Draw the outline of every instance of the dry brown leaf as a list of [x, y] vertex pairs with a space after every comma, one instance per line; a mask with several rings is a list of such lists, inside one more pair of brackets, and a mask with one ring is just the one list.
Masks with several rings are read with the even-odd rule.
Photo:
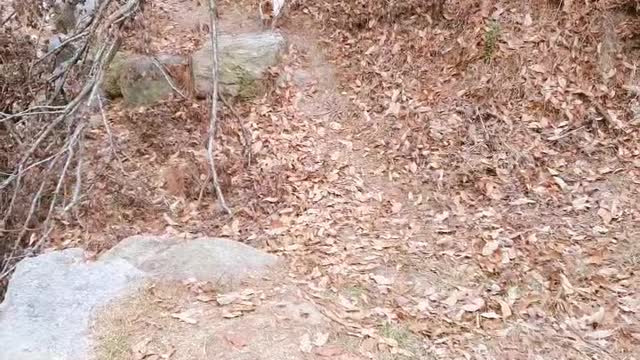
[[329, 338], [329, 333], [318, 332], [317, 334], [316, 332], [313, 342], [313, 344], [318, 347], [324, 346], [327, 342]]
[[529, 67], [532, 71], [539, 73], [546, 73], [547, 70], [546, 69], [544, 65], [540, 64], [536, 64]]
[[559, 186], [561, 190], [566, 191], [570, 190], [569, 189], [569, 187], [567, 184], [562, 178], [558, 176], [554, 176], [553, 178], [555, 183]]
[[397, 103], [398, 102], [394, 102], [390, 104], [389, 107], [386, 112], [385, 115], [392, 115], [396, 117], [400, 114], [401, 108], [401, 104]]
[[510, 307], [508, 303], [502, 300], [498, 300], [501, 310], [502, 318], [505, 319], [509, 318], [512, 314], [511, 308]]
[[398, 341], [396, 339], [384, 337], [379, 337], [378, 340], [379, 344], [383, 344], [388, 346], [392, 348], [397, 348], [399, 345]]
[[589, 202], [591, 200], [588, 196], [585, 196], [574, 199], [572, 202], [572, 205], [575, 210], [579, 211], [588, 209], [590, 206]]
[[371, 277], [378, 285], [387, 286], [393, 285], [394, 281], [382, 275], [371, 275]]
[[491, 319], [499, 319], [501, 316], [494, 312], [484, 312], [486, 313], [481, 313], [480, 316], [484, 318]]
[[196, 300], [203, 302], [211, 302], [215, 300], [216, 299], [212, 296], [207, 294], [201, 294], [196, 297]]
[[402, 210], [403, 206], [403, 204], [399, 202], [392, 202], [392, 213], [396, 214], [398, 213]]
[[615, 334], [615, 330], [611, 330], [609, 329], [607, 330], [598, 330], [587, 332], [585, 336], [588, 338], [598, 340], [605, 339], [610, 337]]
[[610, 211], [609, 210], [602, 207], [600, 207], [597, 212], [597, 215], [601, 218], [605, 225], [609, 225], [611, 222], [613, 217], [612, 216]]
[[450, 307], [453, 307], [459, 300], [462, 294], [458, 291], [453, 291], [450, 296], [442, 302]]
[[499, 247], [499, 242], [498, 240], [495, 240], [491, 241], [487, 241], [482, 250], [482, 255], [485, 256], [489, 256], [493, 254]]
[[604, 319], [605, 314], [605, 310], [604, 307], [600, 307], [594, 314], [587, 316], [582, 319], [585, 325], [590, 326], [594, 326], [594, 327], [602, 323]]
[[562, 287], [566, 295], [571, 295], [575, 293], [574, 287], [573, 286], [568, 279], [565, 274], [560, 274], [561, 282]]
[[322, 357], [333, 357], [338, 356], [344, 354], [344, 349], [338, 346], [332, 345], [334, 346], [328, 345], [330, 346], [324, 346], [317, 348], [314, 350], [314, 354], [315, 354]]
[[408, 350], [397, 347], [391, 349], [391, 353], [394, 354], [398, 354], [411, 359], [415, 358], [415, 354]]
[[242, 348], [247, 346], [248, 344], [247, 338], [239, 334], [226, 334], [224, 337], [231, 345], [237, 348]]
[[228, 319], [239, 317], [243, 315], [243, 312], [241, 311], [232, 311], [225, 309], [224, 309], [222, 313], [223, 318], [227, 318]]
[[237, 301], [241, 298], [241, 295], [237, 292], [230, 292], [232, 293], [221, 294], [217, 295], [216, 298], [217, 303], [221, 306], [223, 306], [231, 304]]
[[135, 360], [141, 360], [150, 355], [148, 348], [148, 346], [152, 339], [148, 337], [142, 340], [131, 347], [131, 351], [133, 352]]
[[471, 300], [471, 301], [466, 304], [462, 306], [462, 309], [467, 312], [475, 312], [481, 310], [485, 305], [485, 300], [480, 297], [478, 297]]
[[192, 311], [188, 310], [180, 313], [174, 313], [170, 315], [172, 317], [186, 323], [191, 324], [197, 324], [198, 321], [192, 317]]

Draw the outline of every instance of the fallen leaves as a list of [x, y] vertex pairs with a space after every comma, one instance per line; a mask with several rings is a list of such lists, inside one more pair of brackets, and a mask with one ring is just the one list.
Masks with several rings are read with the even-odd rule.
[[238, 292], [231, 292], [223, 294], [218, 294], [216, 297], [216, 303], [223, 308], [222, 313], [223, 318], [230, 319], [239, 317], [246, 313], [255, 311], [259, 299], [255, 298], [258, 294], [254, 289], [245, 289]]
[[[447, 354], [454, 343], [459, 358], [476, 345], [495, 346], [495, 338], [476, 336], [481, 333], [511, 334], [516, 324], [524, 340], [566, 350], [556, 342], [557, 325], [572, 318], [580, 334], [591, 341], [613, 341], [620, 333], [612, 323], [624, 322], [618, 312], [633, 322], [640, 313], [635, 275], [623, 269], [634, 268], [638, 249], [621, 250], [625, 234], [638, 232], [632, 219], [638, 218], [636, 187], [630, 179], [638, 179], [636, 133], [628, 139], [613, 135], [601, 119], [606, 116], [617, 123], [628, 117], [618, 110], [629, 108], [617, 81], [607, 85], [589, 71], [596, 68], [600, 44], [574, 30], [592, 15], [586, 6], [578, 18], [551, 19], [534, 7], [495, 7], [485, 1], [487, 9], [479, 10], [466, 3], [456, 3], [442, 15], [463, 25], [454, 32], [445, 26], [412, 26], [424, 13], [387, 27], [375, 20], [355, 32], [338, 29], [342, 21], [350, 25], [355, 13], [345, 10], [327, 18], [328, 54], [343, 73], [338, 75], [346, 97], [355, 105], [354, 118], [332, 118], [319, 123], [301, 111], [303, 99], [315, 107], [318, 93], [340, 94], [336, 88], [321, 88], [305, 91], [279, 89], [277, 95], [247, 104], [256, 165], [233, 176], [233, 192], [243, 211], [219, 228], [228, 236], [266, 243], [269, 249], [287, 257], [292, 277], [331, 304], [333, 321], [361, 338], [374, 340], [378, 349], [402, 356], [422, 357], [391, 336], [380, 337], [374, 325], [383, 319], [405, 324], [417, 335], [431, 337], [432, 352]], [[206, 305], [219, 306], [222, 318], [235, 319], [255, 310], [257, 295], [242, 292], [202, 293], [196, 299]], [[495, 67], [478, 66], [478, 41], [491, 15], [501, 28]], [[344, 350], [328, 345], [328, 333], [309, 333], [297, 340], [302, 352], [324, 357], [340, 356]], [[311, 2], [304, 9], [320, 18], [335, 11]], [[600, 105], [575, 95], [579, 83]], [[179, 215], [163, 221], [186, 226]], [[176, 314], [178, 320], [188, 323], [198, 317]], [[557, 29], [560, 20], [563, 31], [550, 37], [547, 29]], [[234, 152], [221, 153], [233, 167]], [[354, 296], [339, 295], [352, 284]], [[622, 53], [618, 60], [631, 63]], [[617, 64], [618, 77], [625, 67]]]

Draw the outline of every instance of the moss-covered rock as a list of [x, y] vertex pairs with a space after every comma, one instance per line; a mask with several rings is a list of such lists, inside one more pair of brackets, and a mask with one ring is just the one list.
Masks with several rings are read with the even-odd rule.
[[123, 67], [126, 63], [128, 59], [127, 57], [130, 56], [123, 53], [118, 52], [114, 57], [111, 62], [106, 72], [104, 77], [102, 86], [105, 93], [108, 97], [113, 98], [121, 97], [122, 93], [119, 82], [119, 78], [122, 73]]
[[[113, 98], [122, 96], [127, 104], [135, 106], [144, 106], [154, 104], [161, 100], [169, 97], [174, 91], [161, 69], [154, 63], [154, 59], [147, 56], [122, 53], [117, 53], [111, 63], [103, 81], [103, 89], [108, 96]], [[163, 65], [186, 65], [188, 61], [185, 57], [168, 55], [158, 56], [159, 63]]]
[[[265, 90], [265, 79], [269, 68], [277, 64], [286, 44], [284, 38], [279, 34], [271, 32], [253, 33], [239, 35], [222, 35], [219, 39], [220, 77], [219, 84], [223, 94], [233, 97], [251, 98], [257, 96]], [[205, 97], [211, 93], [213, 60], [210, 44], [208, 44], [192, 56], [192, 66], [195, 91], [197, 96]]]

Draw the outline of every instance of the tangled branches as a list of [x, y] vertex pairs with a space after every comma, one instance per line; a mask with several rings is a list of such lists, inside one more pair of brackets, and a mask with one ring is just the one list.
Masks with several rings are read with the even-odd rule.
[[[99, 92], [105, 70], [118, 48], [122, 25], [133, 18], [142, 5], [142, 0], [128, 0], [122, 4], [112, 0], [102, 0], [93, 12], [81, 20], [65, 41], [39, 58], [34, 58], [36, 44], [28, 48], [31, 52], [11, 55], [7, 49], [15, 49], [11, 43], [0, 48], [2, 74], [13, 74], [15, 78], [0, 77], [0, 92], [3, 96], [0, 112], [0, 139], [2, 154], [0, 164], [0, 287], [17, 260], [41, 249], [51, 233], [54, 220], [68, 215], [81, 199], [82, 179], [82, 144], [90, 111], [102, 111]], [[29, 13], [28, 22], [35, 22], [34, 17], [45, 15], [41, 11]], [[70, 56], [64, 61], [58, 61], [59, 53], [70, 50]], [[53, 73], [42, 70], [52, 63], [55, 68]], [[23, 86], [17, 89], [10, 81], [18, 82]], [[3, 71], [12, 66], [13, 72]]]

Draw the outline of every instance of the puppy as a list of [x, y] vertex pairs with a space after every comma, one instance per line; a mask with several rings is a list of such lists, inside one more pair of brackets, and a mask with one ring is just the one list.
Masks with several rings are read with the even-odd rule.
[[261, 0], [259, 4], [259, 8], [260, 16], [263, 26], [271, 26], [271, 28], [275, 28], [276, 20], [281, 17], [284, 11], [284, 0]]

